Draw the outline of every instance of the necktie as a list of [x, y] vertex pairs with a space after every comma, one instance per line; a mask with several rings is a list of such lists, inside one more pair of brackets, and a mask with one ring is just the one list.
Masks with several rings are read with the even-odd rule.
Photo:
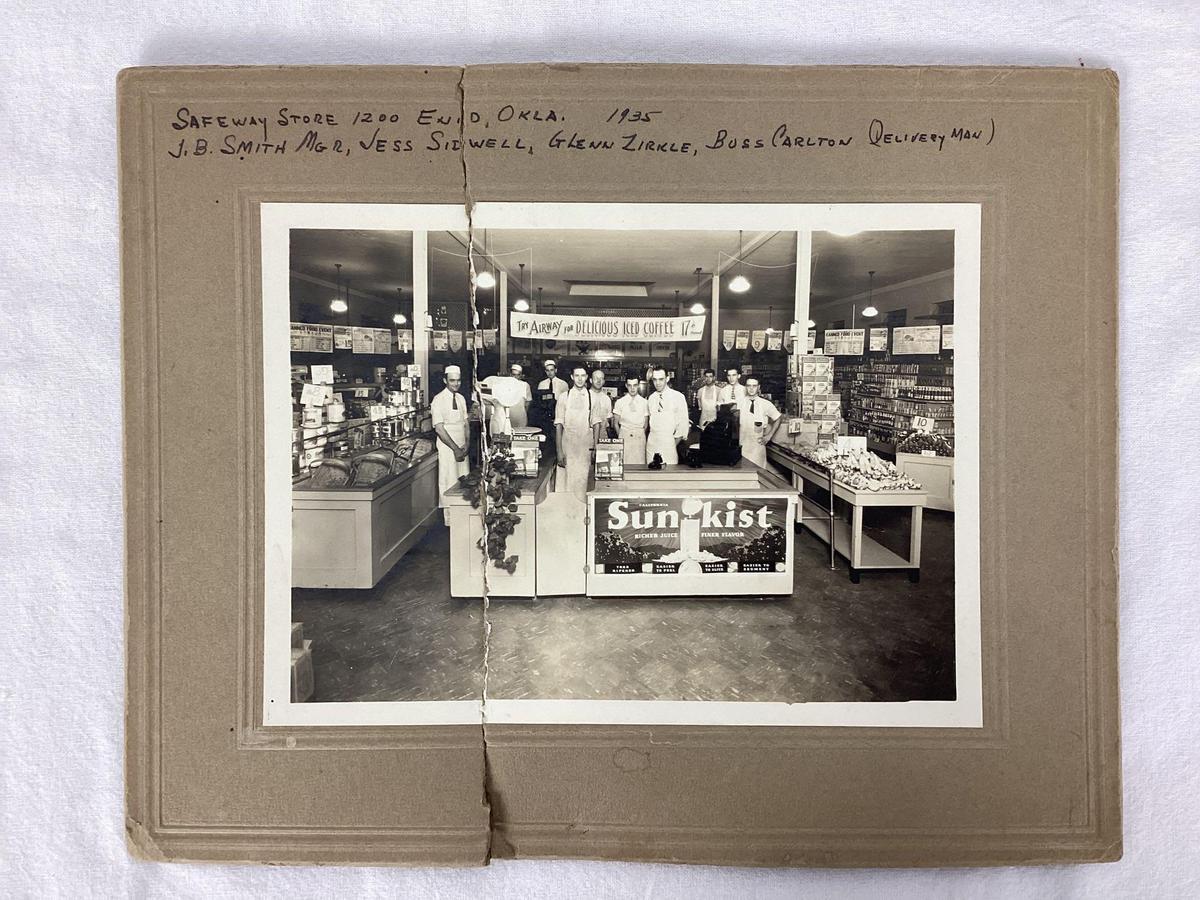
[[457, 402], [458, 396], [457, 392], [453, 392], [452, 395], [453, 409], [458, 411], [458, 404]]
[[751, 398], [750, 411], [752, 415], [754, 411], [755, 400]]

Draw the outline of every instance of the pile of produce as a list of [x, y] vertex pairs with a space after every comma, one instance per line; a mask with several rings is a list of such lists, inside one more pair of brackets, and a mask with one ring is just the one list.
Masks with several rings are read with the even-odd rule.
[[945, 437], [935, 433], [912, 432], [897, 445], [897, 452], [910, 453], [920, 453], [924, 451], [934, 451], [937, 456], [951, 457], [955, 454], [952, 447]]
[[762, 535], [746, 544], [735, 548], [732, 555], [738, 561], [742, 563], [756, 563], [773, 565], [784, 560], [786, 556], [786, 535], [783, 529], [777, 525], [771, 525]]
[[839, 450], [833, 445], [801, 450], [803, 457], [823, 468], [831, 470], [836, 481], [857, 490], [879, 491], [890, 490], [921, 490], [921, 485], [910, 477], [899, 473], [896, 466], [867, 450]]
[[605, 531], [597, 531], [595, 538], [595, 558], [597, 562], [606, 565], [618, 565], [623, 564], [640, 567], [643, 561], [642, 554], [636, 550], [617, 534]]

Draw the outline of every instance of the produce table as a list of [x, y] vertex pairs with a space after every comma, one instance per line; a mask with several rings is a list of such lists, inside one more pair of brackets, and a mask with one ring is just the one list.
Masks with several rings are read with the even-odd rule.
[[[920, 569], [922, 516], [929, 492], [922, 490], [858, 490], [834, 479], [833, 496], [847, 503], [851, 511], [850, 522], [834, 520], [832, 548], [850, 563], [850, 581], [858, 583], [863, 570], [908, 570], [910, 582], [918, 582]], [[804, 488], [811, 484], [828, 490], [829, 472], [782, 446], [771, 444], [767, 448], [768, 460], [789, 471], [800, 489], [801, 506], [811, 512], [813, 516], [801, 515], [801, 524], [826, 543], [830, 543], [830, 518], [827, 510], [812, 498], [805, 495]], [[868, 507], [911, 507], [911, 524], [909, 553], [907, 558], [896, 553], [863, 534], [863, 510]]]

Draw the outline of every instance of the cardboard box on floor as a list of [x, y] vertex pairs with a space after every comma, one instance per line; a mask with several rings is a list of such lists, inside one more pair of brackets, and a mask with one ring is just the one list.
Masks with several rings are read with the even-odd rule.
[[[779, 68], [556, 64], [470, 67], [142, 69], [122, 72], [118, 86], [122, 243], [127, 544], [127, 839], [142, 858], [343, 864], [483, 864], [491, 857], [585, 857], [753, 865], [991, 865], [1112, 860], [1121, 854], [1116, 656], [1116, 307], [1117, 85], [1112, 73], [1078, 68]], [[266, 202], [468, 205], [489, 200], [636, 203], [939, 203], [978, 204], [983, 246], [956, 248], [981, 259], [979, 334], [955, 322], [958, 374], [979, 347], [979, 483], [958, 472], [956, 522], [979, 513], [983, 726], [932, 729], [550, 724], [324, 727], [264, 726], [264, 642], [288, 638], [263, 632], [268, 563], [263, 520], [261, 217]], [[212, 479], [212, 461], [232, 451], [244, 462], [244, 478]], [[1028, 388], [1052, 379], [1062, 395], [1089, 398], [1071, 410]], [[396, 118], [396, 125], [361, 124], [363, 110]], [[1029, 422], [1058, 421], [1030, 441]]]

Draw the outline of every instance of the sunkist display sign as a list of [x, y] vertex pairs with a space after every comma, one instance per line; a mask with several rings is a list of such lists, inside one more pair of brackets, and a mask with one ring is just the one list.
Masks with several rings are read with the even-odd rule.
[[567, 339], [582, 340], [687, 342], [701, 340], [705, 325], [706, 315], [665, 317], [588, 316], [511, 312], [510, 331], [513, 338], [561, 340]]
[[788, 500], [784, 497], [709, 499], [674, 497], [610, 498], [594, 498], [592, 514], [595, 528], [594, 562], [596, 574], [639, 574], [657, 576], [744, 572], [788, 572], [787, 546]]

